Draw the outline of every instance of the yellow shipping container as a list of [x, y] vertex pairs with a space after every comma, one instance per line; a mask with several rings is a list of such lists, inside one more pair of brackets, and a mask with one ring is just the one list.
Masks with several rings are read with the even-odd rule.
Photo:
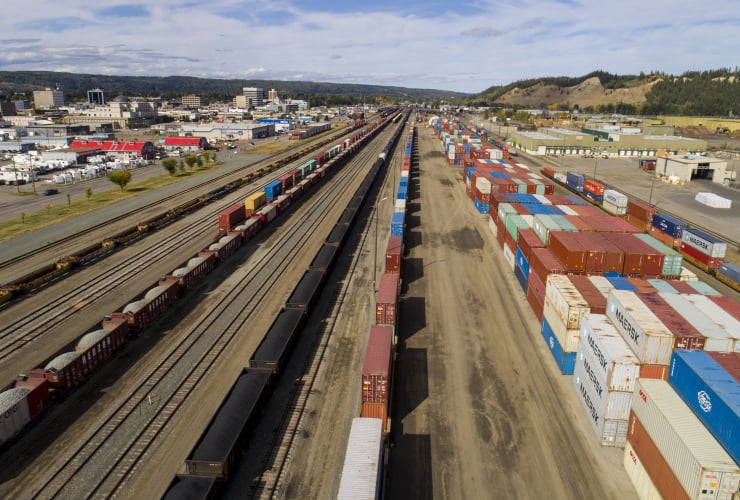
[[245, 206], [248, 217], [251, 213], [257, 210], [261, 207], [266, 203], [266, 194], [263, 190], [252, 194], [245, 199]]

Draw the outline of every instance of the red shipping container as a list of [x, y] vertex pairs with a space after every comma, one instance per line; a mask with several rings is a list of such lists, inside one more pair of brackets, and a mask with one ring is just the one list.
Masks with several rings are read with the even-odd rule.
[[544, 191], [545, 195], [552, 195], [554, 192], [554, 184], [544, 183], [544, 187], [545, 185]]
[[573, 233], [569, 236], [575, 240], [586, 250], [586, 264], [585, 271], [590, 274], [599, 273], [603, 273], [606, 260], [606, 251], [600, 239], [592, 237], [595, 233]]
[[605, 188], [603, 184], [596, 181], [590, 180], [585, 180], [583, 186], [583, 190], [588, 192], [597, 196], [603, 196]]
[[546, 285], [534, 273], [530, 273], [527, 282], [527, 299], [530, 306], [537, 316], [540, 323], [542, 320], [544, 304], [546, 289]]
[[699, 265], [699, 267], [705, 266], [708, 268], [717, 268], [724, 262], [724, 258], [717, 258], [709, 256], [690, 246], [682, 242], [680, 245], [680, 251], [684, 256], [688, 256], [689, 260], [694, 259]]
[[633, 215], [627, 214], [626, 217], [627, 222], [628, 222], [634, 226], [642, 232], [645, 232], [649, 230], [651, 226], [651, 223], [647, 221], [638, 218]]
[[717, 352], [706, 352], [711, 357], [730, 375], [737, 381], [740, 382], [740, 352], [725, 353]]
[[688, 495], [657, 447], [634, 413], [630, 410], [627, 439], [633, 448], [658, 491], [664, 499], [689, 499]]
[[589, 224], [588, 224], [587, 220], [577, 215], [564, 215], [565, 220], [566, 220], [576, 227], [577, 231], [580, 232], [592, 231], [595, 229]]
[[637, 296], [669, 330], [674, 336], [674, 349], [687, 349], [704, 350], [705, 337], [692, 325], [679, 314], [661, 297], [656, 293], [638, 293]]
[[499, 204], [507, 202], [506, 197], [504, 193], [491, 193], [490, 201], [490, 205], [491, 217], [495, 220], [497, 216], [497, 212]]
[[624, 265], [622, 273], [627, 276], [641, 276], [643, 271], [644, 254], [640, 253], [639, 248], [635, 248], [634, 239], [625, 238], [626, 234], [622, 233], [603, 233], [603, 236], [609, 241], [621, 249], [624, 254]]
[[551, 251], [560, 261], [563, 265], [566, 271], [584, 271], [586, 264], [586, 250], [575, 240], [571, 237], [571, 233], [567, 231], [550, 231], [548, 243], [548, 247]]
[[589, 305], [590, 307], [590, 312], [596, 314], [606, 314], [607, 299], [598, 289], [587, 276], [577, 276], [570, 276], [570, 280]]
[[542, 173], [547, 176], [549, 177], [553, 177], [556, 172], [555, 172], [554, 168], [550, 167], [543, 167], [542, 169]]
[[392, 371], [393, 327], [373, 325], [370, 330], [362, 373], [362, 402], [388, 402], [390, 394], [390, 382]]
[[675, 289], [677, 293], [682, 294], [694, 294], [698, 293], [697, 290], [692, 287], [686, 282], [678, 280], [670, 280], [668, 283]]
[[400, 280], [400, 274], [385, 273], [381, 276], [376, 297], [376, 324], [380, 324], [395, 325], [397, 320], [397, 310]]
[[502, 250], [505, 243], [505, 235], [507, 232], [503, 225], [501, 220], [496, 220], [495, 222], [497, 230], [496, 235], [496, 239], [499, 246]]
[[646, 221], [648, 225], [652, 225], [652, 219], [656, 209], [644, 203], [635, 201], [628, 201], [627, 210], [627, 214], [631, 215], [640, 220]]
[[588, 233], [588, 238], [600, 246], [604, 251], [604, 262], [603, 273], [622, 273], [624, 268], [624, 260], [625, 256], [623, 251], [609, 240], [605, 235], [605, 233]]
[[33, 419], [46, 408], [49, 402], [49, 386], [47, 378], [34, 377], [23, 380], [17, 380], [15, 384], [15, 388], [22, 389], [27, 389], [30, 391], [26, 396], [30, 420]]
[[718, 305], [725, 311], [731, 315], [737, 320], [740, 321], [740, 303], [727, 297], [723, 296], [709, 296], [709, 299], [716, 303]]
[[634, 248], [644, 255], [643, 266], [643, 275], [651, 276], [660, 276], [662, 272], [665, 257], [662, 253], [638, 238], [633, 235], [635, 234], [630, 234], [625, 236], [626, 239], [631, 241], [634, 246]]
[[548, 248], [532, 248], [531, 250], [529, 262], [530, 266], [530, 279], [533, 272], [539, 279], [542, 283], [546, 283], [547, 275], [550, 274], [565, 274], [565, 268], [561, 262], [556, 258]]
[[517, 214], [520, 215], [531, 215], [531, 214], [526, 204], [518, 203], [512, 203], [511, 206], [515, 209]]
[[396, 236], [391, 236], [388, 241], [385, 260], [385, 273], [400, 273], [403, 245], [402, 237]]
[[654, 286], [651, 285], [646, 279], [630, 277], [631, 278], [627, 278], [630, 283], [636, 288], [639, 293], [656, 293], [657, 291]]
[[669, 366], [665, 365], [642, 364], [640, 367], [639, 378], [654, 379], [658, 379], [667, 380]]
[[[572, 205], [571, 207], [579, 216], [584, 217], [603, 216], [603, 212], [599, 208], [589, 205]], [[566, 203], [558, 203], [561, 204], [568, 204]]]
[[388, 416], [388, 406], [386, 403], [368, 402], [362, 402], [360, 417], [369, 418], [377, 418], [382, 420], [382, 428], [384, 432], [388, 432], [387, 422]]
[[528, 262], [532, 247], [533, 248], [541, 248], [545, 246], [534, 231], [531, 229], [519, 229], [517, 239], [517, 245]]
[[237, 203], [220, 212], [218, 216], [219, 234], [226, 235], [229, 231], [229, 230], [240, 222], [245, 219], [246, 215], [245, 207], [243, 203]]
[[516, 244], [513, 237], [511, 235], [504, 227], [503, 233], [504, 231], [504, 239], [505, 243], [513, 253], [515, 252], [516, 248]]

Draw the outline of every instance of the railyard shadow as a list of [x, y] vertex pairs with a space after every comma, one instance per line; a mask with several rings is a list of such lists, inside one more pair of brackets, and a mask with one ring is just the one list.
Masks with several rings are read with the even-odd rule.
[[403, 278], [402, 293], [406, 292], [410, 284], [424, 276], [424, 263], [422, 258], [405, 258], [403, 266]]
[[419, 211], [420, 209], [420, 203], [417, 201], [411, 201], [406, 204], [406, 214], [408, 215], [413, 214]]
[[384, 498], [391, 500], [402, 500], [415, 499], [424, 500], [434, 498], [433, 487], [431, 447], [431, 437], [427, 434], [404, 434], [399, 430], [397, 437], [394, 431], [394, 445], [390, 453], [390, 461]]
[[406, 230], [414, 229], [415, 228], [419, 227], [421, 223], [421, 219], [419, 215], [411, 215], [407, 214], [406, 219]]
[[400, 322], [398, 335], [400, 342], [407, 340], [412, 336], [426, 327], [426, 318], [425, 297], [402, 297], [400, 300]]
[[405, 251], [407, 252], [414, 248], [422, 245], [423, 235], [421, 231], [410, 231], [406, 233], [405, 242]]

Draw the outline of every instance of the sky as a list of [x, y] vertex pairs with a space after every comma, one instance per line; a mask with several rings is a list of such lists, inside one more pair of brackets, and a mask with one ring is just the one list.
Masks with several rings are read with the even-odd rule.
[[476, 93], [523, 79], [553, 76], [578, 77], [599, 69], [614, 74], [635, 74], [657, 71], [678, 75], [688, 71], [738, 67], [740, 60], [740, 0], [480, 0], [476, 2], [444, 0], [291, 1], [273, 0], [150, 0], [145, 3], [79, 0], [15, 0], [3, 3], [0, 19], [0, 70], [35, 70], [130, 76], [189, 76], [209, 78], [310, 81], [382, 85]]

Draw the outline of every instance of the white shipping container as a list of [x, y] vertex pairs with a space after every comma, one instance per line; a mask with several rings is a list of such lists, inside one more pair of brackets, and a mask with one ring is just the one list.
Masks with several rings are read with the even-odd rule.
[[543, 308], [543, 318], [546, 319], [562, 348], [563, 352], [577, 352], [580, 333], [580, 329], [576, 328], [568, 329], [549, 298], [545, 297]]
[[626, 439], [628, 427], [628, 421], [621, 419], [607, 419], [604, 414], [604, 410], [597, 397], [593, 392], [589, 384], [585, 382], [581, 376], [577, 376], [578, 364], [576, 364], [573, 380], [578, 397], [587, 413], [587, 416], [602, 446], [622, 447], [626, 443]]
[[534, 197], [538, 200], [540, 204], [545, 205], [552, 205], [552, 202], [548, 199], [546, 195], [541, 195], [535, 194]]
[[626, 208], [629, 200], [627, 196], [617, 191], [609, 189], [605, 189], [603, 196], [604, 201], [608, 202], [618, 208]]
[[398, 211], [405, 212], [406, 204], [406, 200], [404, 199], [400, 199], [396, 198], [394, 202], [394, 207], [396, 210], [394, 211]]
[[339, 500], [374, 499], [378, 497], [378, 488], [382, 462], [382, 419], [364, 418], [353, 418], [337, 498]]
[[491, 181], [486, 178], [479, 175], [476, 179], [476, 187], [478, 191], [484, 194], [491, 194]]
[[641, 461], [629, 442], [625, 443], [625, 452], [623, 458], [623, 465], [637, 493], [640, 500], [662, 500], [661, 496], [644, 467]]
[[401, 173], [401, 177], [409, 177], [409, 170], [402, 170]]
[[602, 208], [609, 213], [613, 215], [626, 215], [626, 206], [620, 207], [604, 199], [602, 203]]
[[682, 267], [680, 277], [679, 276], [680, 281], [698, 281], [698, 276], [692, 271], [684, 267]]
[[597, 366], [597, 362], [584, 348], [583, 344], [580, 344], [573, 376], [580, 379], [576, 384], [581, 383], [585, 384], [596, 399], [596, 403], [599, 407], [600, 414], [606, 419], [621, 420], [627, 421], [629, 418], [629, 413], [631, 405], [632, 392], [618, 391], [609, 391], [606, 387], [606, 382], [599, 372]]
[[505, 259], [511, 270], [514, 270], [515, 266], [515, 256], [513, 252], [509, 249], [508, 245], [504, 244], [503, 249], [503, 254]]
[[666, 381], [658, 379], [638, 379], [632, 403], [633, 411], [691, 499], [731, 500], [740, 488], [740, 468]]
[[555, 180], [563, 184], [565, 184], [567, 180], [567, 178], [566, 174], [560, 172], [556, 172], [553, 177], [554, 177]]
[[607, 315], [640, 361], [645, 364], [664, 365], [669, 365], [674, 340], [674, 336], [662, 322], [650, 310], [646, 304], [630, 291], [613, 289], [610, 293], [607, 302]]
[[602, 276], [590, 276], [589, 279], [591, 282], [605, 298], [608, 298], [610, 291], [615, 288], [613, 284], [606, 278]]
[[494, 160], [498, 160], [503, 159], [503, 151], [499, 149], [486, 149], [485, 151], [490, 154], [489, 155], [490, 159]]
[[607, 390], [633, 392], [635, 381], [639, 377], [640, 363], [629, 346], [616, 329], [608, 320], [605, 315], [597, 314], [586, 314], [583, 320], [580, 335], [580, 344], [596, 363], [597, 368]]
[[681, 242], [697, 250], [703, 254], [715, 258], [724, 258], [726, 254], [727, 246], [725, 242], [710, 241], [695, 232], [688, 230], [681, 233]]
[[730, 314], [721, 307], [706, 296], [699, 294], [688, 294], [683, 296], [727, 332], [728, 336], [735, 339], [735, 350], [738, 350], [740, 338], [740, 321], [736, 320], [735, 317]]
[[577, 216], [579, 212], [577, 212], [568, 205], [556, 205], [557, 208], [563, 212], [563, 215], [568, 215]]
[[705, 343], [704, 350], [718, 352], [733, 352], [735, 348], [735, 339], [728, 334], [729, 333], [693, 304], [683, 295], [659, 292], [659, 296], [666, 302], [681, 316], [705, 337]]
[[566, 275], [554, 274], [548, 274], [546, 281], [546, 296], [551, 302], [560, 319], [565, 325], [566, 329], [579, 329], [581, 325], [581, 318], [590, 312], [590, 307], [588, 303]]

